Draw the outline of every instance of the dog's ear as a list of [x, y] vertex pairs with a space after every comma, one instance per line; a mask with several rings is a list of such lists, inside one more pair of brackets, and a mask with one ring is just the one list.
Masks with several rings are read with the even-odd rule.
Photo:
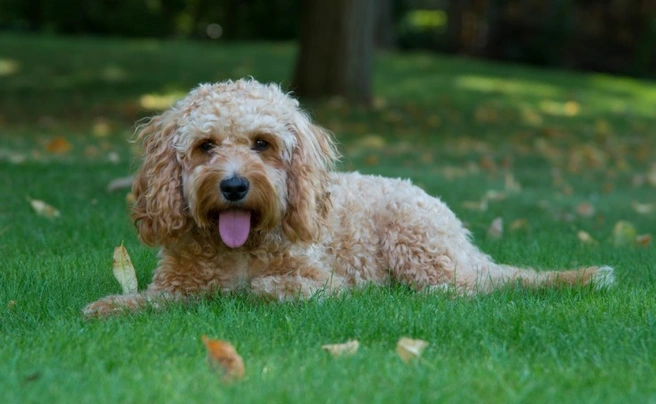
[[306, 114], [297, 110], [292, 128], [295, 135], [295, 144], [292, 152], [287, 175], [287, 208], [282, 221], [282, 228], [287, 238], [294, 242], [311, 242], [317, 240], [330, 203], [326, 189], [329, 173], [339, 157], [333, 137], [328, 131], [312, 123]]
[[186, 204], [182, 192], [182, 171], [171, 143], [176, 127], [169, 111], [153, 118], [138, 129], [137, 141], [142, 142], [142, 164], [134, 179], [132, 190], [136, 200], [132, 210], [132, 219], [138, 229], [140, 238], [145, 243], [149, 245], [165, 245], [175, 240], [190, 227], [189, 219], [185, 213]]

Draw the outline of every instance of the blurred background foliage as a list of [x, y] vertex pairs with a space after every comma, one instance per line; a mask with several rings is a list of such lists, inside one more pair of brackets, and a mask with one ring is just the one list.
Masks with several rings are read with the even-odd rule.
[[[381, 48], [404, 50], [418, 49], [467, 55], [474, 57], [569, 69], [595, 71], [646, 77], [656, 77], [656, 2], [652, 0], [379, 0], [377, 23], [377, 45]], [[129, 37], [182, 38], [229, 41], [242, 40], [297, 40], [299, 35], [301, 0], [38, 0], [3, 0], [0, 4], [0, 30], [4, 31]]]

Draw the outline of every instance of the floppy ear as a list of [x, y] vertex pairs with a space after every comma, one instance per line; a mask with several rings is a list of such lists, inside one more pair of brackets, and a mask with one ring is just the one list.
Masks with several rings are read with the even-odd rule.
[[172, 135], [176, 128], [175, 123], [165, 113], [151, 119], [148, 123], [138, 129], [137, 141], [142, 141], [142, 165], [135, 176], [132, 189], [136, 201], [132, 209], [132, 219], [138, 229], [140, 238], [145, 243], [149, 245], [164, 245], [174, 241], [190, 227], [190, 221], [184, 212], [186, 205], [182, 191], [181, 167], [176, 157], [175, 152], [171, 144]]
[[339, 156], [332, 135], [326, 130], [311, 123], [308, 117], [302, 111], [297, 111], [292, 129], [295, 135], [295, 144], [291, 157], [287, 174], [287, 208], [282, 223], [282, 230], [290, 241], [312, 242], [317, 240], [330, 203], [326, 188], [329, 174]]

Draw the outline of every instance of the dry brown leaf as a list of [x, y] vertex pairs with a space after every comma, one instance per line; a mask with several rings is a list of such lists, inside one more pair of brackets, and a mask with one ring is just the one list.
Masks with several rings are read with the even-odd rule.
[[462, 206], [466, 209], [470, 210], [483, 211], [481, 212], [486, 211], [488, 207], [487, 200], [484, 199], [480, 201], [466, 201], [462, 203]]
[[243, 378], [245, 374], [245, 366], [242, 358], [237, 352], [233, 345], [226, 341], [209, 339], [205, 334], [200, 337], [206, 348], [209, 367], [220, 376], [223, 382], [231, 382]]
[[16, 304], [17, 303], [13, 300], [10, 300], [7, 307], [9, 310], [13, 309], [13, 308]]
[[491, 223], [487, 231], [487, 236], [496, 239], [500, 239], [503, 235], [503, 219], [500, 217], [496, 217]]
[[524, 218], [520, 218], [522, 219], [517, 219], [512, 222], [509, 227], [513, 231], [526, 229], [528, 226], [528, 220]]
[[397, 343], [396, 352], [405, 363], [409, 363], [421, 357], [423, 350], [427, 347], [429, 343], [423, 340], [407, 338], [408, 337], [402, 337]]
[[368, 166], [374, 166], [378, 164], [379, 164], [380, 159], [379, 158], [377, 155], [371, 154], [372, 155], [368, 155], [364, 160], [364, 164]]
[[92, 131], [94, 136], [97, 137], [103, 137], [103, 138], [108, 136], [111, 130], [111, 128], [109, 122], [102, 118], [98, 118], [94, 123], [92, 127]]
[[64, 138], [60, 136], [53, 139], [46, 145], [46, 149], [48, 153], [63, 154], [68, 152], [72, 149], [72, 145]]
[[577, 232], [577, 236], [580, 241], [585, 244], [597, 244], [597, 241], [588, 233], [582, 230], [581, 230]]
[[126, 204], [129, 206], [131, 206], [135, 204], [136, 202], [136, 197], [133, 192], [128, 192], [125, 197]]
[[656, 204], [644, 203], [640, 203], [636, 201], [633, 201], [631, 206], [636, 213], [643, 214], [650, 214], [656, 211]]
[[648, 247], [651, 244], [652, 238], [651, 234], [640, 234], [642, 235], [637, 235], [635, 240], [637, 245], [644, 247]]
[[493, 158], [491, 156], [487, 155], [482, 157], [479, 163], [479, 165], [484, 171], [489, 172], [496, 171], [497, 167], [495, 162]]
[[26, 198], [30, 204], [35, 212], [40, 216], [46, 217], [52, 219], [57, 218], [61, 216], [60, 212], [52, 206], [40, 200], [32, 199], [28, 197]]
[[612, 239], [613, 243], [617, 246], [622, 245], [627, 245], [635, 242], [637, 235], [636, 230], [632, 223], [625, 221], [619, 220], [615, 225], [612, 232]]
[[122, 243], [120, 246], [115, 248], [113, 255], [113, 272], [114, 276], [121, 286], [124, 294], [135, 293], [138, 289], [138, 285], [135, 271], [128, 253]]
[[515, 175], [511, 172], [506, 172], [505, 176], [504, 181], [505, 190], [511, 192], [517, 192], [521, 191], [521, 185], [517, 181], [514, 176]]
[[501, 201], [505, 199], [506, 199], [507, 195], [505, 192], [501, 191], [491, 190], [487, 190], [483, 197], [483, 200], [490, 201]]
[[350, 340], [345, 343], [337, 344], [327, 344], [322, 346], [322, 349], [330, 353], [334, 357], [346, 356], [350, 356], [356, 353], [359, 347], [359, 340]]
[[579, 216], [586, 217], [590, 217], [594, 215], [595, 213], [595, 206], [588, 202], [582, 202], [576, 206], [576, 212]]
[[647, 182], [653, 187], [656, 187], [656, 164], [653, 164], [647, 174], [646, 177]]
[[386, 139], [379, 135], [371, 134], [360, 138], [356, 144], [356, 147], [369, 150], [372, 149], [377, 149], [379, 150], [384, 148], [387, 144]]

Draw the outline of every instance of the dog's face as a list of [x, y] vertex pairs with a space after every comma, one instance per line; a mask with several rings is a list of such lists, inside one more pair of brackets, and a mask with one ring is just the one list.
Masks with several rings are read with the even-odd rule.
[[144, 143], [144, 162], [135, 180], [134, 191], [137, 201], [133, 210], [133, 217], [138, 226], [142, 240], [152, 245], [165, 245], [176, 242], [180, 236], [197, 229], [231, 248], [251, 245], [261, 239], [262, 234], [280, 229], [292, 242], [315, 240], [326, 208], [324, 187], [328, 172], [337, 156], [332, 138], [327, 132], [311, 124], [306, 115], [299, 109], [297, 101], [286, 95], [276, 85], [263, 85], [254, 81], [241, 80], [210, 85], [201, 85], [170, 109], [150, 122], [139, 134]]

